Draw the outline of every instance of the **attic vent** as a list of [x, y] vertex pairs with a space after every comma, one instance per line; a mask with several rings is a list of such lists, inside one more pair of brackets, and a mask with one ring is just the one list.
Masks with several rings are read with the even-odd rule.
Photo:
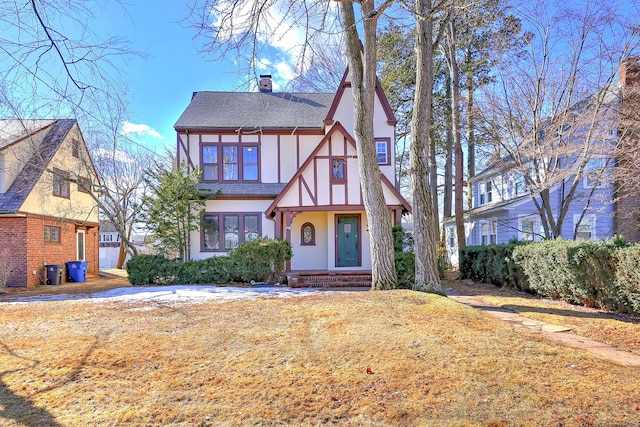
[[260, 77], [259, 88], [260, 92], [269, 93], [273, 92], [272, 91], [272, 76], [270, 75], [260, 75]]

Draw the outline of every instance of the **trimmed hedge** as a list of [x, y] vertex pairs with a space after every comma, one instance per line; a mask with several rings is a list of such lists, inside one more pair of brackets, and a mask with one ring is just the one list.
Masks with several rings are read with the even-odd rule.
[[285, 241], [276, 239], [259, 238], [242, 244], [225, 256], [216, 256], [201, 260], [184, 261], [173, 259], [168, 259], [161, 255], [139, 255], [132, 258], [126, 265], [130, 283], [134, 286], [143, 286], [152, 284], [163, 285], [186, 284], [222, 284], [235, 281], [240, 282], [260, 281], [271, 282], [279, 281], [283, 282], [287, 278], [283, 274], [285, 264], [292, 256], [291, 246]]
[[626, 245], [621, 239], [616, 238], [607, 241], [565, 240], [560, 239], [545, 241], [519, 248], [513, 253], [514, 262], [521, 267], [529, 279], [530, 287], [540, 295], [556, 299], [560, 299], [576, 304], [615, 310], [619, 308], [619, 301], [616, 282], [616, 264], [615, 253], [617, 249]]
[[513, 262], [512, 253], [516, 248], [528, 244], [524, 242], [514, 242], [506, 244], [483, 246], [470, 246], [466, 247], [461, 250], [460, 265], [460, 275], [461, 279], [470, 279], [478, 282], [489, 283], [498, 286], [505, 286], [531, 292], [529, 287], [527, 278], [522, 269], [518, 265]]
[[640, 244], [627, 247], [619, 248], [616, 252], [616, 289], [620, 305], [627, 311], [636, 313], [640, 313]]

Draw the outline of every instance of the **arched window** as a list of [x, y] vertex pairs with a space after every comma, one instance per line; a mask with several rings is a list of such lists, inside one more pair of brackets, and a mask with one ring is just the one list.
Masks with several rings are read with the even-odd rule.
[[311, 223], [307, 222], [307, 223], [303, 224], [301, 228], [301, 246], [311, 246], [315, 245], [315, 228]]

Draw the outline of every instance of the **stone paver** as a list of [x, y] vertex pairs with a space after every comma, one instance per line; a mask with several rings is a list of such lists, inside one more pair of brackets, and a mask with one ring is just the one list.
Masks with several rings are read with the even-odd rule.
[[489, 304], [479, 296], [462, 295], [455, 291], [447, 290], [447, 295], [452, 299], [456, 301], [470, 306], [500, 320], [517, 326], [526, 328], [547, 338], [571, 347], [584, 350], [621, 365], [630, 367], [640, 369], [640, 355], [622, 350], [588, 338], [580, 336], [575, 333], [569, 328], [559, 325], [554, 325], [525, 317], [505, 308]]

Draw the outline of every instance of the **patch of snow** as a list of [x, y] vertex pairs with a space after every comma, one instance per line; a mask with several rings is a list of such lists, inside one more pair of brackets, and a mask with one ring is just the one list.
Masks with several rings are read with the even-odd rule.
[[183, 286], [129, 287], [117, 288], [92, 294], [65, 294], [43, 295], [19, 298], [12, 302], [3, 303], [6, 304], [90, 299], [98, 302], [109, 302], [113, 301], [135, 303], [143, 302], [154, 303], [201, 303], [211, 300], [228, 301], [249, 299], [254, 300], [260, 298], [286, 298], [312, 295], [322, 292], [326, 293], [332, 291], [321, 291], [317, 289], [293, 289], [284, 287], [262, 286], [249, 288], [235, 287], [199, 286]]

